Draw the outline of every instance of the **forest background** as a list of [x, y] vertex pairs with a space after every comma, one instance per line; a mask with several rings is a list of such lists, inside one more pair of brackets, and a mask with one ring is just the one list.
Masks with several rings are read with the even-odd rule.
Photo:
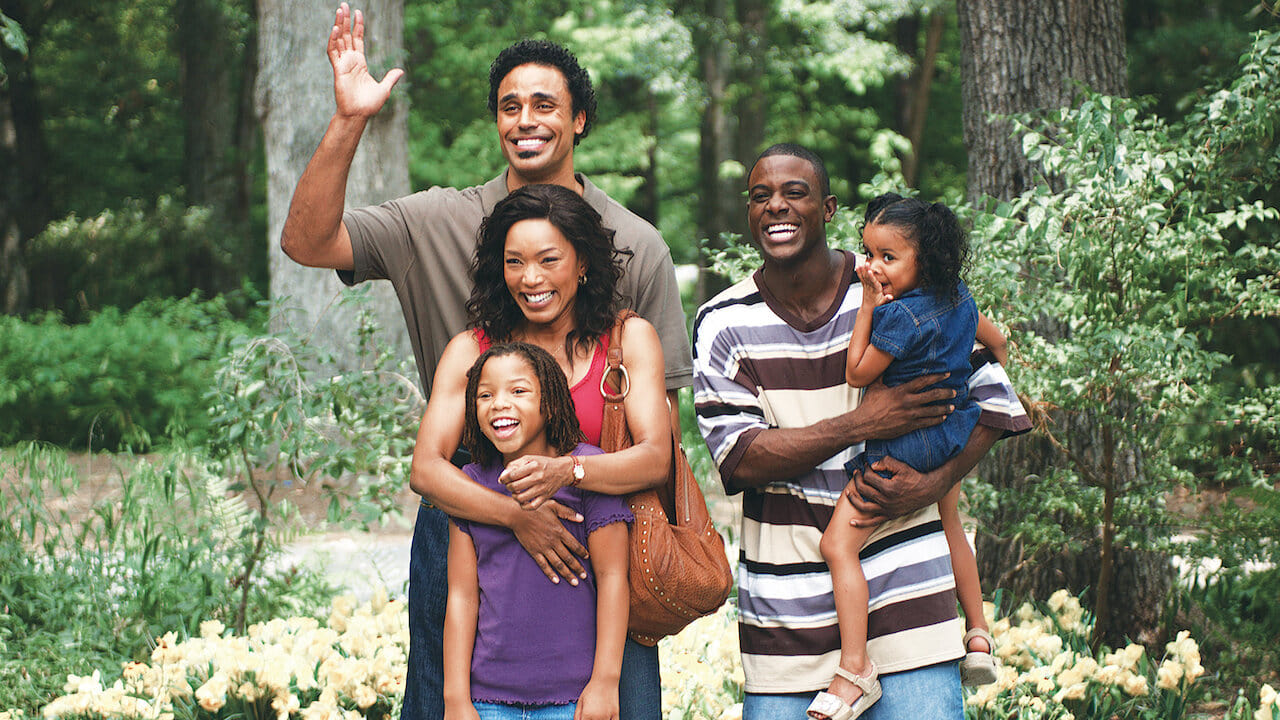
[[[599, 123], [576, 153], [576, 168], [660, 229], [677, 262], [699, 269], [685, 296], [688, 312], [752, 263], [741, 243], [744, 171], [771, 141], [801, 141], [825, 157], [842, 208], [833, 231], [837, 243], [856, 249], [858, 207], [875, 192], [893, 188], [957, 206], [975, 229], [971, 284], [1014, 340], [1009, 371], [1038, 425], [1031, 437], [1005, 446], [966, 487], [988, 585], [1005, 607], [1067, 587], [1099, 616], [1086, 645], [1094, 651], [1136, 640], [1153, 649], [1190, 624], [1214, 654], [1217, 702], [1277, 681], [1280, 422], [1275, 120], [1279, 21], [1269, 3], [1221, 0], [1027, 2], [994, 19], [963, 0], [602, 2], [378, 2], [365, 6], [376, 76], [394, 65], [407, 69], [366, 148], [356, 202], [373, 202], [437, 184], [462, 187], [488, 180], [503, 168], [486, 105], [488, 63], [503, 46], [528, 35], [567, 43], [591, 71], [600, 102]], [[6, 705], [42, 706], [62, 682], [34, 676], [13, 648], [36, 647], [41, 626], [57, 625], [48, 660], [61, 670], [137, 653], [161, 626], [194, 634], [211, 617], [238, 628], [323, 597], [323, 585], [263, 570], [279, 543], [297, 532], [276, 493], [293, 481], [325, 484], [334, 522], [385, 521], [411, 446], [416, 401], [397, 310], [372, 292], [337, 301], [332, 276], [282, 262], [276, 237], [286, 198], [331, 113], [331, 84], [322, 49], [334, 8], [263, 0], [2, 0], [0, 25], [0, 437], [5, 467], [5, 663], [27, 678]], [[1121, 67], [1107, 82], [1087, 83], [1047, 59], [1028, 84], [1063, 88], [1064, 103], [1006, 107], [1017, 119], [998, 126], [1030, 168], [1018, 182], [991, 180], [991, 169], [1015, 164], [977, 146], [975, 88], [998, 83], [980, 64], [983, 38], [1025, 42], [1036, 17], [1072, 15], [1101, 16], [1117, 32]], [[68, 656], [64, 603], [86, 591], [70, 573], [101, 574], [104, 555], [51, 581], [48, 558], [73, 546], [122, 551], [139, 543], [157, 595], [116, 611], [99, 636], [79, 628]], [[131, 474], [142, 502], [113, 501], [70, 524], [49, 498], [80, 482], [64, 451], [159, 452], [164, 461]], [[180, 496], [198, 512], [166, 535], [153, 512]], [[1087, 56], [1098, 41], [1067, 22], [1064, 37]], [[231, 511], [247, 517], [230, 540], [225, 526], [199, 519]], [[1213, 573], [1175, 574], [1172, 555]], [[198, 567], [198, 592], [172, 584]], [[700, 448], [685, 397], [687, 446]], [[8, 588], [47, 587], [44, 599]], [[247, 506], [223, 507], [244, 492]]]

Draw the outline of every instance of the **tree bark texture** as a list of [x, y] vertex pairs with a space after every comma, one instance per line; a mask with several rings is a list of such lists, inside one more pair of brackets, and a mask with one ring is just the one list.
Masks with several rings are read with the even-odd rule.
[[[746, 177], [721, 175], [726, 163], [737, 162], [748, 171], [764, 140], [768, 117], [766, 101], [761, 81], [767, 48], [768, 4], [757, 0], [708, 0], [687, 11], [693, 16], [692, 27], [702, 82], [707, 95], [707, 103], [700, 128], [698, 171], [702, 180], [697, 219], [699, 237], [706, 238], [710, 248], [721, 248], [720, 233], [727, 231], [739, 234], [747, 241], [743, 193]], [[702, 268], [696, 293], [699, 304], [726, 287], [726, 281]]]
[[[179, 58], [184, 139], [183, 178], [187, 204], [210, 207], [218, 230], [247, 240], [237, 251], [243, 253], [260, 252], [260, 246], [249, 237], [249, 156], [255, 146], [257, 121], [250, 101], [256, 68], [254, 38], [231, 15], [232, 7], [223, 0], [178, 0], [175, 6], [176, 23], [175, 42]], [[193, 286], [215, 290], [237, 287], [241, 278], [207, 276], [216, 263], [209, 262], [194, 270]], [[252, 0], [241, 0], [247, 15], [253, 15]]]
[[1026, 160], [1009, 121], [991, 117], [1070, 106], [1081, 85], [1106, 94], [1124, 95], [1127, 91], [1123, 11], [1121, 0], [957, 0], [958, 19], [962, 37], [962, 89], [964, 138], [968, 153], [968, 199], [974, 203], [987, 196], [1005, 201], [1036, 184], [1039, 176]]
[[[302, 267], [286, 257], [279, 247], [279, 239], [295, 185], [325, 131], [334, 110], [332, 71], [325, 51], [336, 5], [329, 0], [258, 0], [258, 74], [255, 91], [257, 114], [262, 126], [266, 154], [270, 296], [289, 309], [272, 320], [276, 327], [285, 322], [336, 357], [341, 368], [356, 366], [355, 331], [357, 308], [336, 305], [343, 289], [334, 272]], [[407, 106], [403, 88], [396, 88], [384, 109], [370, 121], [351, 166], [345, 200], [347, 207], [379, 203], [408, 193]], [[403, 0], [370, 0], [362, 4], [366, 30], [366, 52], [373, 75], [380, 80], [388, 69], [403, 64]], [[372, 289], [372, 309], [381, 328], [381, 337], [402, 357], [412, 357], [404, 319], [389, 283], [377, 282]]]
[[[27, 266], [24, 259], [26, 245], [51, 221], [51, 205], [45, 180], [47, 161], [43, 114], [33, 70], [35, 58], [21, 56], [0, 44], [0, 51], [9, 79], [0, 90], [0, 204], [0, 310], [8, 314], [23, 313], [31, 307], [31, 291]], [[36, 46], [43, 21], [27, 3], [5, 3], [4, 13], [19, 23], [27, 36], [29, 51]]]
[[[1108, 94], [1124, 95], [1127, 87], [1122, 3], [1118, 0], [956, 0], [962, 40], [962, 82], [964, 137], [968, 152], [968, 199], [976, 204], [986, 198], [1009, 199], [1048, 179], [1027, 161], [1010, 122], [995, 116], [1057, 109], [1074, 104], [1082, 86]], [[1002, 529], [1015, 521], [1016, 508], [998, 508], [977, 537], [979, 568], [988, 589], [1001, 587], [1021, 598], [1045, 598], [1061, 587], [1078, 594], [1088, 591], [1090, 607], [1103, 609], [1101, 638], [1114, 644], [1128, 637], [1155, 642], [1172, 576], [1167, 556], [1122, 546], [1105, 549], [1103, 519], [1078, 530], [1083, 550], [1052, 549], [1030, 557], [1018, 538], [1001, 539]], [[1005, 493], [1017, 493], [1049, 466], [1071, 466], [1067, 453], [1089, 465], [1096, 482], [1106, 476], [1115, 489], [1141, 482], [1142, 458], [1135, 448], [1117, 446], [1107, 455], [1101, 425], [1092, 417], [1054, 412], [1047, 420], [1066, 447], [1055, 447], [1040, 430], [1000, 444], [982, 464], [979, 476]], [[1047, 338], [1062, 337], [1066, 330], [1046, 320], [1036, 331]], [[1098, 602], [1100, 570], [1108, 576], [1106, 601]], [[1079, 523], [1062, 517], [1045, 516], [1041, 522]], [[1110, 567], [1102, 568], [1104, 551]]]

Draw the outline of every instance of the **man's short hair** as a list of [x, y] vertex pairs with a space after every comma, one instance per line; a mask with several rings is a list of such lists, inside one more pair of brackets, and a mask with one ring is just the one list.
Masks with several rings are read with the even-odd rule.
[[783, 155], [796, 157], [809, 163], [814, 169], [819, 178], [821, 195], [825, 198], [831, 194], [829, 176], [824, 163], [820, 157], [810, 149], [795, 143], [777, 143], [765, 149], [757, 158], [753, 164], [752, 168], [766, 157]]
[[594, 91], [588, 72], [580, 66], [574, 54], [564, 47], [550, 41], [526, 39], [514, 44], [501, 51], [491, 65], [489, 76], [490, 87], [488, 105], [490, 112], [496, 117], [498, 102], [498, 89], [503, 79], [516, 67], [527, 64], [533, 64], [551, 67], [559, 71], [564, 77], [572, 99], [572, 111], [575, 117], [579, 112], [585, 112], [585, 123], [582, 131], [575, 136], [574, 145], [587, 136], [594, 121], [597, 105]]

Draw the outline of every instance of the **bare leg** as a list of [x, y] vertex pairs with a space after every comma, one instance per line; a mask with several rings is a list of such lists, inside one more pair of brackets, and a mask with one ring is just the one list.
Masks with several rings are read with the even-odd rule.
[[[980, 580], [975, 557], [964, 533], [958, 509], [960, 486], [958, 482], [939, 504], [940, 516], [949, 548], [953, 572], [956, 582], [958, 598], [965, 617], [966, 629], [989, 630], [983, 610], [983, 599]], [[989, 653], [993, 650], [983, 638], [975, 637], [970, 640], [966, 651], [985, 652]]]
[[[838, 618], [841, 641], [840, 667], [857, 675], [867, 675], [871, 666], [866, 650], [869, 590], [857, 555], [871, 533], [870, 529], [856, 528], [850, 524], [854, 511], [848, 502], [840, 497], [832, 518], [820, 541], [820, 550], [831, 571], [835, 604]], [[826, 691], [838, 696], [851, 705], [863, 694], [862, 690], [846, 678], [836, 675]]]

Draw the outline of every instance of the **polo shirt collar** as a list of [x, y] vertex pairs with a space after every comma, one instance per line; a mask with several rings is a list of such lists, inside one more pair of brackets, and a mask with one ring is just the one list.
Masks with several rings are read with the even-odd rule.
[[[492, 214], [494, 206], [508, 195], [506, 179], [509, 168], [490, 181], [481, 186], [480, 192], [483, 211], [485, 216]], [[607, 195], [580, 173], [575, 172], [575, 178], [583, 187], [583, 196], [589, 205], [603, 215], [607, 206]]]

